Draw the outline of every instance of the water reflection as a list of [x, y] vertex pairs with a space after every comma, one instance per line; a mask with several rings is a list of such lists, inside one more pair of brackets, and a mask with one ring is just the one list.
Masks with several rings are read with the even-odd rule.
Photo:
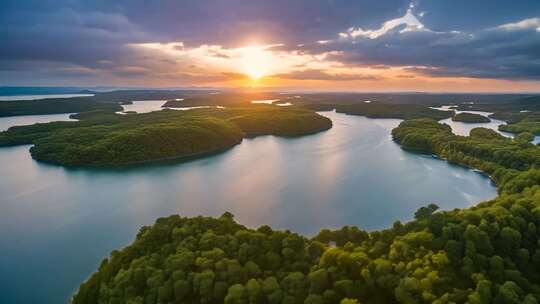
[[123, 114], [127, 112], [146, 113], [156, 111], [162, 110], [162, 105], [166, 104], [166, 100], [146, 100], [144, 101], [132, 101], [132, 104], [128, 104], [122, 105], [123, 108], [123, 112], [118, 112], [119, 114]]
[[37, 123], [45, 123], [55, 121], [74, 121], [68, 117], [72, 114], [52, 114], [50, 115], [34, 115], [18, 116], [4, 117], [0, 117], [0, 131], [4, 131], [13, 126], [29, 125]]
[[277, 102], [280, 100], [278, 99], [270, 99], [268, 100], [252, 100], [251, 103], [254, 104], [274, 104], [272, 103]]
[[[146, 113], [163, 110], [163, 109], [182, 110], [187, 110], [201, 108], [225, 108], [222, 106], [203, 106], [181, 107], [176, 107], [172, 108], [166, 107], [164, 109], [163, 105], [168, 101], [164, 100], [149, 100], [145, 101], [133, 101], [133, 104], [122, 105], [124, 111], [116, 113], [121, 114], [125, 114], [133, 112], [138, 113]], [[176, 99], [176, 101], [180, 101], [184, 99]]]

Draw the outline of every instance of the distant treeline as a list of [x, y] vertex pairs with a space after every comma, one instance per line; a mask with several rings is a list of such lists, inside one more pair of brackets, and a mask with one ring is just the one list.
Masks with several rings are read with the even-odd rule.
[[75, 113], [98, 110], [114, 112], [123, 110], [121, 106], [115, 103], [97, 102], [92, 100], [91, 97], [74, 97], [72, 98], [56, 98], [40, 100], [8, 101], [0, 101], [0, 117], [27, 115], [41, 115], [50, 114]]

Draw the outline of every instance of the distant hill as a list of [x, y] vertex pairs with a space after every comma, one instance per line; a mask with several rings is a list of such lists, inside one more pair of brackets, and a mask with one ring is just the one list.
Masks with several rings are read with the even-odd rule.
[[87, 88], [77, 87], [11, 87], [5, 86], [0, 88], [0, 96], [6, 96], [29, 95], [37, 95], [70, 94], [93, 94], [96, 92]]

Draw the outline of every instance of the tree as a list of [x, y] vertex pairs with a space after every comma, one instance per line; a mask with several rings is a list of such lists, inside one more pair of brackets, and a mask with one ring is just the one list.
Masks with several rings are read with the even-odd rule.
[[246, 304], [248, 303], [247, 294], [245, 288], [240, 284], [233, 284], [229, 289], [224, 301], [225, 304]]
[[310, 273], [308, 276], [308, 279], [310, 283], [310, 293], [313, 294], [322, 294], [329, 286], [329, 281], [327, 271], [324, 269], [320, 269]]
[[417, 210], [414, 215], [416, 220], [428, 219], [435, 211], [439, 209], [439, 208], [440, 207], [435, 204], [432, 203], [427, 206], [422, 207]]
[[528, 143], [534, 140], [534, 134], [533, 134], [529, 132], [522, 132], [515, 136], [514, 140], [519, 143], [524, 144]]

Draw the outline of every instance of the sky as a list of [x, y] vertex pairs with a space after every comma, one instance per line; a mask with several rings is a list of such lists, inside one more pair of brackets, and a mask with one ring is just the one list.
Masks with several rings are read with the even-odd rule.
[[282, 90], [333, 91], [500, 92], [540, 92], [540, 1], [536, 0], [271, 0], [95, 0], [1, 0], [0, 5], [0, 86], [86, 86], [264, 88]]

